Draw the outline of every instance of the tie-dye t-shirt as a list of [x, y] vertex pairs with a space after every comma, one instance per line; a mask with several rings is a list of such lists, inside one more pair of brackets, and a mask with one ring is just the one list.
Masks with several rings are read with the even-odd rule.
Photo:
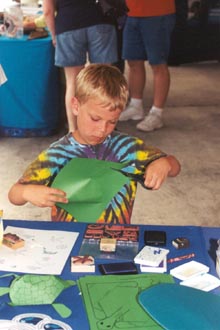
[[[111, 135], [109, 135], [103, 143], [95, 146], [82, 144], [78, 143], [73, 137], [71, 133], [68, 134], [52, 144], [49, 148], [40, 153], [38, 157], [30, 164], [19, 181], [19, 183], [26, 184], [35, 184], [51, 186], [54, 179], [61, 169], [73, 158], [90, 158], [115, 162], [124, 162], [128, 163], [128, 171], [135, 173], [144, 173], [146, 166], [152, 161], [166, 155], [159, 150], [153, 147], [146, 147], [143, 140], [123, 134], [115, 130]], [[137, 184], [133, 181], [128, 181], [114, 197], [110, 202], [97, 220], [100, 223], [125, 224], [129, 224], [130, 220], [137, 188]], [[52, 210], [52, 221], [78, 221], [73, 216], [69, 214], [64, 210], [55, 206]]]

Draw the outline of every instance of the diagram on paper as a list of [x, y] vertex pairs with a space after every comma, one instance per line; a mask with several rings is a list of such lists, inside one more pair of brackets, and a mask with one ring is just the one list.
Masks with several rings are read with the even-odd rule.
[[80, 233], [74, 232], [47, 230], [42, 230], [23, 228], [8, 226], [4, 232], [7, 233], [12, 233], [24, 239], [25, 243], [24, 247], [15, 250], [3, 245], [0, 248], [0, 270], [4, 271], [39, 274], [49, 274], [60, 275], [68, 257]]

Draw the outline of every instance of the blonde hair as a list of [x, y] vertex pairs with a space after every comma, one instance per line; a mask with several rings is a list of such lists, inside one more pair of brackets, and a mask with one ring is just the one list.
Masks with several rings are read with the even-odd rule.
[[76, 81], [76, 85], [75, 96], [80, 103], [85, 103], [90, 98], [94, 98], [99, 99], [104, 106], [108, 106], [112, 110], [118, 108], [122, 110], [125, 108], [128, 98], [128, 86], [125, 78], [121, 72], [116, 67], [106, 64], [90, 64], [83, 69], [77, 76]]

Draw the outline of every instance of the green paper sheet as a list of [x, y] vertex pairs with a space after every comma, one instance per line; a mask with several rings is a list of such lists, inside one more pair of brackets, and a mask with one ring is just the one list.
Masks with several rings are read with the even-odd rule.
[[175, 283], [171, 275], [163, 274], [140, 274], [138, 275], [118, 275], [96, 276], [86, 276], [79, 279], [77, 283], [81, 291], [90, 324], [90, 330], [104, 330], [108, 329], [115, 330], [121, 329], [128, 330], [144, 330], [148, 329], [153, 330], [160, 330], [162, 329], [143, 309], [138, 302], [138, 294], [147, 288], [160, 283]]
[[80, 222], [96, 222], [99, 217], [114, 196], [129, 180], [129, 179], [119, 172], [113, 169], [121, 169], [125, 167], [127, 163], [118, 163], [94, 159], [82, 158], [74, 158], [61, 170], [53, 182], [52, 187], [59, 188], [66, 192], [69, 202], [68, 204], [60, 203], [56, 204], [60, 207], [64, 209]]
[[10, 301], [9, 305], [14, 306], [42, 305], [51, 304], [59, 314], [63, 317], [69, 317], [72, 312], [68, 307], [61, 303], [55, 303], [56, 298], [60, 295], [63, 290], [68, 288], [76, 284], [75, 281], [69, 280], [64, 280], [58, 276], [50, 275], [36, 275], [28, 274], [19, 276], [14, 274], [7, 274], [0, 277], [7, 277], [12, 276], [16, 277], [11, 281], [10, 287], [4, 288], [6, 287], [0, 287], [0, 296], [9, 293]]

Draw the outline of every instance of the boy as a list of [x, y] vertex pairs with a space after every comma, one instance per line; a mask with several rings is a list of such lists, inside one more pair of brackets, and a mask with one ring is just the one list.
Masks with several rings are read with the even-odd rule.
[[[158, 189], [168, 176], [173, 177], [179, 173], [180, 165], [175, 157], [169, 156], [155, 148], [146, 147], [143, 141], [135, 137], [126, 135], [114, 130], [120, 115], [126, 105], [128, 97], [128, 88], [125, 78], [118, 69], [112, 66], [103, 64], [91, 64], [82, 70], [77, 76], [76, 93], [72, 100], [73, 113], [77, 118], [77, 129], [54, 143], [46, 150], [42, 152], [26, 170], [18, 182], [13, 185], [9, 192], [9, 200], [16, 205], [23, 205], [28, 202], [40, 207], [52, 207], [52, 221], [77, 221], [74, 217], [54, 204], [59, 203], [69, 203], [64, 191], [50, 187], [54, 179], [62, 168], [72, 159], [77, 157], [84, 158], [91, 158], [105, 161], [120, 162], [126, 162], [133, 173], [143, 173], [145, 177], [145, 185], [154, 190]], [[125, 184], [109, 203], [96, 222], [120, 224], [130, 223], [131, 215], [137, 187], [135, 181]]]

